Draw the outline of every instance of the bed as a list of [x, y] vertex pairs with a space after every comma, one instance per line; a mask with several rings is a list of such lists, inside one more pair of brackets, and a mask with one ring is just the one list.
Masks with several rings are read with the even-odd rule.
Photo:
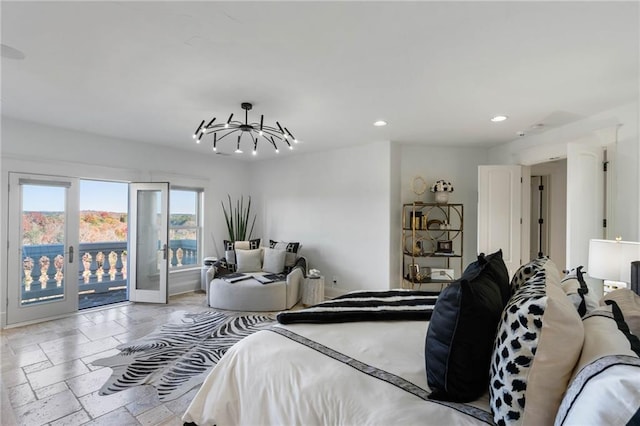
[[296, 425], [363, 424], [419, 424], [430, 418], [433, 424], [450, 423], [454, 415], [456, 424], [471, 425], [492, 423], [487, 396], [472, 404], [446, 403], [428, 400], [429, 389], [424, 369], [424, 345], [427, 321], [345, 322], [338, 327], [332, 324], [306, 324], [278, 325], [269, 331], [257, 333], [246, 338], [230, 349], [206, 380], [188, 410], [184, 420], [200, 425], [227, 424], [249, 425], [264, 424]]
[[[524, 265], [509, 284], [514, 292], [499, 319], [507, 327], [511, 323], [507, 312], [527, 300], [527, 310], [549, 298], [541, 335], [535, 347], [525, 375], [509, 379], [511, 360], [524, 357], [521, 352], [500, 360], [495, 351], [502, 351], [501, 324], [491, 345], [491, 366], [484, 392], [473, 400], [461, 402], [451, 398], [433, 399], [425, 359], [430, 356], [424, 345], [429, 331], [437, 317], [434, 312], [442, 302], [436, 297], [424, 296], [438, 301], [428, 306], [395, 306], [390, 310], [368, 312], [367, 306], [359, 306], [351, 313], [322, 304], [300, 311], [301, 319], [285, 316], [284, 323], [251, 335], [234, 345], [222, 358], [205, 381], [183, 416], [183, 422], [201, 425], [302, 425], [427, 424], [431, 425], [538, 424], [640, 424], [640, 340], [635, 349], [631, 339], [620, 328], [621, 313], [618, 304], [623, 307], [631, 324], [640, 317], [640, 297], [626, 293], [615, 303], [600, 306], [584, 316], [571, 313], [571, 329], [552, 323], [551, 314], [558, 302], [552, 299], [552, 292], [566, 308], [565, 297], [573, 310], [575, 306], [562, 290], [561, 277], [551, 270], [555, 266], [550, 262]], [[528, 389], [509, 390], [514, 395], [502, 393], [501, 385], [494, 386], [499, 377], [505, 384], [525, 380]], [[509, 410], [501, 417], [504, 401], [526, 400], [526, 406]], [[527, 298], [522, 294], [546, 290], [545, 297]], [[571, 354], [571, 339], [557, 333], [579, 334]], [[564, 373], [556, 371], [559, 357], [565, 361]], [[454, 367], [447, 365], [447, 373], [455, 377]], [[541, 377], [554, 382], [550, 385], [536, 380]], [[553, 365], [549, 366], [543, 358], [551, 358]]]

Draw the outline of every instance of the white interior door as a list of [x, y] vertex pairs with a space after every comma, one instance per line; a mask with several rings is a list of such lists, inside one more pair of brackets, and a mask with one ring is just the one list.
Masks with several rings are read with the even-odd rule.
[[[604, 238], [604, 226], [603, 222], [605, 218], [604, 195], [604, 172], [603, 168], [604, 148], [600, 146], [591, 146], [586, 144], [571, 143], [567, 145], [567, 255], [566, 260], [568, 269], [588, 265], [588, 256], [589, 240], [593, 238], [599, 239]], [[589, 284], [598, 294], [602, 295], [602, 281], [596, 280], [590, 280]]]
[[522, 166], [479, 166], [478, 171], [478, 238], [477, 245], [478, 253], [484, 253], [489, 254], [502, 248], [503, 258], [511, 276], [522, 262], [521, 255], [522, 181]]
[[129, 300], [135, 302], [168, 303], [168, 267], [169, 263], [168, 248], [169, 183], [160, 183], [131, 183], [129, 189], [129, 210], [130, 214], [129, 247], [131, 253], [128, 257], [130, 276]]
[[7, 324], [14, 324], [63, 315], [76, 312], [78, 308], [78, 279], [77, 253], [79, 229], [79, 210], [78, 205], [79, 183], [77, 179], [64, 177], [10, 173], [9, 202], [10, 210], [8, 228], [9, 243], [8, 252]]

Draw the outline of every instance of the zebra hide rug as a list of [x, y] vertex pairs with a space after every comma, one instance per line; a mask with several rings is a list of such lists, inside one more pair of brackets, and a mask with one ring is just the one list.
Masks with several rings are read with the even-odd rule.
[[185, 314], [181, 323], [164, 325], [149, 335], [117, 347], [122, 352], [113, 356], [92, 361], [94, 365], [112, 367], [113, 373], [99, 391], [100, 395], [109, 395], [134, 386], [149, 385], [155, 387], [160, 401], [169, 401], [177, 398], [202, 383], [212, 368], [229, 348], [243, 338], [257, 331], [269, 328], [275, 322], [272, 315], [231, 315], [214, 311]]

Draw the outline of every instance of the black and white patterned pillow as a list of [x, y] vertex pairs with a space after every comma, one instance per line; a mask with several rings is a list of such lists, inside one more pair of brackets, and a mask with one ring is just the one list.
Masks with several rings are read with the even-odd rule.
[[286, 274], [290, 273], [296, 262], [298, 256], [297, 254], [301, 246], [300, 242], [281, 242], [270, 240], [269, 243], [269, 248], [276, 249], [285, 250], [286, 253], [285, 258], [285, 262], [284, 273]]
[[494, 345], [490, 374], [490, 403], [497, 425], [516, 424], [552, 424], [582, 347], [584, 331], [580, 317], [572, 304], [559, 285], [559, 275], [552, 261], [537, 264], [538, 270], [521, 284], [504, 309]]
[[[223, 240], [223, 242], [225, 253], [225, 258], [227, 263], [227, 267], [229, 271], [234, 272], [237, 270], [237, 265], [235, 249], [240, 248], [250, 250], [258, 249], [260, 246], [261, 239], [254, 239], [246, 241], [235, 241]], [[237, 248], [236, 245], [242, 246]]]
[[549, 261], [549, 257], [543, 257], [537, 258], [519, 267], [519, 269], [515, 272], [513, 276], [510, 284], [511, 290], [511, 295], [515, 294], [520, 287]]

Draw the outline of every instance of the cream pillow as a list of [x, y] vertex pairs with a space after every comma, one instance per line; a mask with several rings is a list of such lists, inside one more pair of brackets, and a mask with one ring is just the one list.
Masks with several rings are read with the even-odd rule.
[[236, 272], [236, 259], [235, 250], [238, 249], [247, 250], [251, 250], [260, 248], [261, 238], [244, 241], [235, 241], [224, 240], [223, 242], [225, 253], [225, 257], [228, 268], [231, 272]]
[[263, 248], [264, 252], [264, 260], [262, 268], [262, 272], [274, 273], [278, 274], [283, 272], [285, 265], [286, 251], [284, 250], [268, 248]]
[[633, 335], [640, 337], [640, 297], [632, 291], [628, 289], [619, 289], [611, 292], [604, 296], [600, 302], [600, 305], [605, 305], [605, 300], [611, 300], [615, 301], [622, 312], [624, 319]]
[[236, 272], [240, 272], [244, 273], [251, 272], [258, 272], [262, 270], [261, 257], [261, 248], [250, 250], [242, 250], [236, 248], [235, 252], [236, 256], [237, 266]]
[[618, 326], [613, 316], [611, 306], [601, 306], [585, 317], [583, 321], [585, 332], [584, 342], [581, 354], [573, 373], [573, 378], [587, 365], [600, 358], [610, 355], [618, 355], [637, 356], [631, 349], [629, 341], [622, 332], [619, 331]]

